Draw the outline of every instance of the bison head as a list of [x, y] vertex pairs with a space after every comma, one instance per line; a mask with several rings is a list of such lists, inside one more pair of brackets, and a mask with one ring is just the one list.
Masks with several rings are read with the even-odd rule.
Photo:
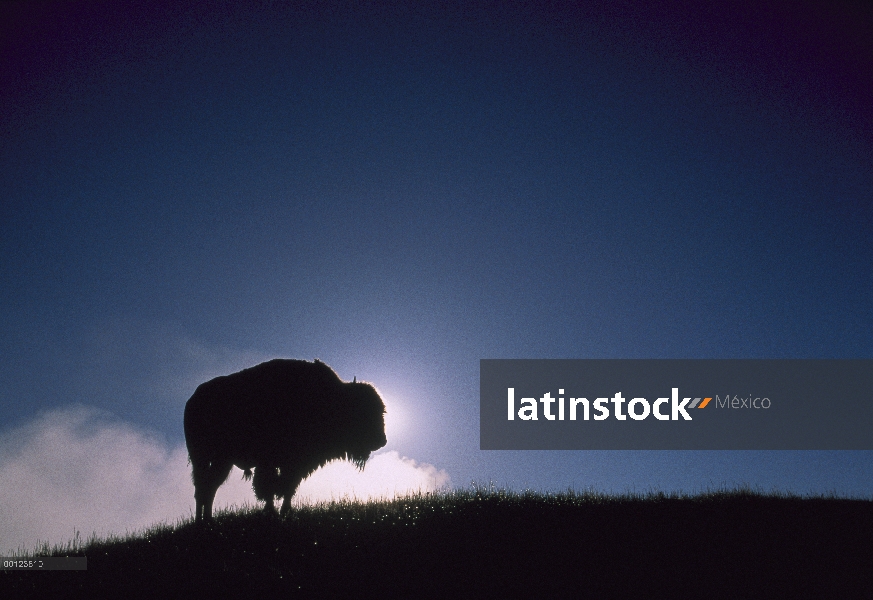
[[341, 419], [347, 427], [343, 437], [346, 447], [346, 459], [353, 463], [359, 469], [363, 469], [372, 452], [381, 448], [387, 443], [384, 421], [385, 407], [382, 400], [373, 386], [366, 383], [353, 382], [344, 384], [347, 389], [349, 401], [347, 405], [348, 409], [342, 412]]

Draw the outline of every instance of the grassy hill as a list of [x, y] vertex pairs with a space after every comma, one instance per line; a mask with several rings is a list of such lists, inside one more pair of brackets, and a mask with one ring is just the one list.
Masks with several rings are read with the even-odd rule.
[[211, 524], [199, 528], [189, 521], [155, 527], [141, 535], [44, 549], [43, 555], [88, 557], [88, 571], [0, 572], [0, 597], [107, 597], [140, 596], [187, 597], [209, 595], [222, 597], [272, 593], [295, 597], [459, 597], [824, 598], [873, 598], [873, 501], [772, 495], [740, 490], [689, 496], [659, 494], [613, 496], [591, 493], [518, 493], [475, 487], [470, 490], [417, 495], [391, 501], [364, 503], [346, 501], [301, 508], [284, 520], [257, 510], [219, 513]]

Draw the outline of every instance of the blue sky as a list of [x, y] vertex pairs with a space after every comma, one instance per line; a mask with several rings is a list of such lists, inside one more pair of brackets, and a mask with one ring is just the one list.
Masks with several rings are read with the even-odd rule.
[[[12, 477], [27, 452], [52, 462], [48, 432], [91, 449], [99, 431], [120, 431], [163, 456], [149, 468], [173, 471], [159, 485], [177, 485], [184, 404], [199, 382], [275, 357], [321, 358], [349, 381], [353, 376], [376, 383], [390, 408], [389, 444], [399, 470], [414, 461], [433, 480], [464, 487], [472, 480], [540, 489], [692, 490], [743, 483], [768, 489], [873, 496], [873, 452], [483, 452], [478, 449], [478, 360], [489, 358], [873, 358], [873, 141], [871, 10], [861, 5], [750, 8], [739, 2], [708, 8], [668, 2], [649, 9], [634, 3], [480, 3], [366, 3], [354, 9], [315, 3], [223, 3], [181, 8], [169, 2], [4, 4], [0, 40], [0, 412], [0, 477]], [[148, 518], [174, 518], [188, 509], [174, 504], [146, 510]], [[111, 488], [96, 501], [83, 486], [80, 505], [116, 502]], [[51, 479], [47, 488], [65, 494], [64, 483]]]

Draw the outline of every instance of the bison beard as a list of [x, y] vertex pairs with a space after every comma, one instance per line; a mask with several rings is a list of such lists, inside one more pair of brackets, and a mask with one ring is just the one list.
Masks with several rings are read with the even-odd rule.
[[375, 388], [365, 383], [344, 383], [325, 363], [276, 359], [231, 375], [219, 377], [200, 385], [186, 404], [184, 426], [195, 489], [196, 521], [210, 519], [215, 493], [234, 465], [244, 470], [245, 478], [252, 479], [255, 496], [266, 503], [265, 510], [274, 511], [274, 497], [284, 498], [280, 513], [284, 515], [290, 510], [290, 501], [302, 480], [318, 468], [335, 459], [347, 459], [362, 470], [371, 453], [385, 445], [384, 417], [385, 407]]

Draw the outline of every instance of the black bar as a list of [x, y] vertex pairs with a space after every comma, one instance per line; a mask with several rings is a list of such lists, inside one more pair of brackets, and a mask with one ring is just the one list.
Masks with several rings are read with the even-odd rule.
[[13, 570], [36, 571], [61, 570], [87, 570], [87, 557], [25, 557], [21, 558], [11, 557], [0, 557], [0, 568], [7, 571]]

